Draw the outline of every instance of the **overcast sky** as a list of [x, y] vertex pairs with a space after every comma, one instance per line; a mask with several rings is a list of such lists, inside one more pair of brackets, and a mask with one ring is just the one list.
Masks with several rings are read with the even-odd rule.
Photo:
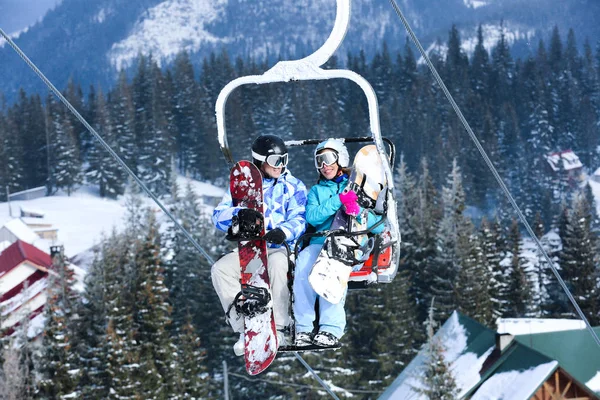
[[51, 8], [63, 0], [0, 0], [0, 26], [6, 33], [11, 34], [22, 30], [28, 26], [33, 24], [47, 12]]

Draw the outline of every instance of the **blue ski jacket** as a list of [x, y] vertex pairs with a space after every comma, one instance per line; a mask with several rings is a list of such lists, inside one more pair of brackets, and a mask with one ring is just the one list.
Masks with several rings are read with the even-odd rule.
[[[338, 194], [342, 192], [348, 183], [348, 178], [346, 177], [338, 183], [334, 181], [321, 178], [317, 184], [309, 190], [306, 208], [306, 222], [316, 228], [317, 233], [329, 229], [333, 221], [333, 217], [342, 204]], [[371, 210], [368, 214], [367, 228], [369, 228], [381, 220], [382, 216], [374, 214]], [[321, 244], [325, 242], [325, 237], [315, 237], [311, 239], [311, 244]], [[384, 223], [372, 230], [372, 233], [378, 234], [384, 231]]]
[[[265, 230], [268, 231], [277, 228], [282, 229], [286, 235], [286, 241], [292, 248], [297, 239], [304, 233], [306, 227], [305, 210], [307, 199], [307, 189], [303, 182], [292, 175], [287, 168], [277, 179], [271, 179], [263, 178], [263, 197], [265, 221]], [[229, 189], [213, 212], [212, 219], [217, 229], [226, 232], [231, 225], [232, 217], [237, 214], [242, 207], [234, 207], [232, 202], [231, 193]], [[281, 246], [269, 243], [268, 247], [277, 248]]]

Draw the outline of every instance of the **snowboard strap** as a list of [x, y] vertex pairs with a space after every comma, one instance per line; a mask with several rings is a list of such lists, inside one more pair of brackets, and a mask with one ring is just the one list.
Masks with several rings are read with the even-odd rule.
[[230, 310], [234, 307], [237, 313], [246, 317], [251, 318], [257, 315], [267, 312], [270, 308], [268, 306], [271, 300], [271, 296], [267, 288], [254, 286], [245, 284], [242, 284], [242, 289], [235, 297], [233, 301], [229, 306], [226, 315], [230, 319]]

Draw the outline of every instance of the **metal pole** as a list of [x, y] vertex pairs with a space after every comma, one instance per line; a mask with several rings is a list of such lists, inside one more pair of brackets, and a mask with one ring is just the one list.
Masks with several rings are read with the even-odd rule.
[[12, 211], [11, 207], [10, 200], [9, 186], [7, 184], [6, 188], [7, 200], [9, 212], [9, 215], [12, 219]]
[[225, 361], [223, 361], [223, 366], [224, 386], [224, 400], [229, 400], [229, 390], [228, 377], [227, 362]]

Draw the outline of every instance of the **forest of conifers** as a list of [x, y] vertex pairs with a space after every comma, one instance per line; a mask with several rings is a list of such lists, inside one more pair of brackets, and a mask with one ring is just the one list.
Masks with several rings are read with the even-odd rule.
[[[307, 354], [306, 359], [324, 378], [362, 398], [375, 398], [397, 375], [425, 340], [424, 322], [433, 300], [436, 320], [443, 322], [455, 308], [493, 329], [497, 317], [575, 317], [542, 254], [523, 250], [528, 245], [509, 205], [437, 84], [407, 44], [401, 53], [391, 55], [385, 48], [369, 61], [360, 53], [348, 55], [345, 65], [368, 79], [378, 96], [383, 134], [394, 142], [399, 153], [395, 165], [402, 244], [401, 270], [392, 284], [351, 292], [347, 298], [348, 327], [339, 352]], [[236, 339], [225, 324], [222, 311], [210, 283], [210, 264], [172, 227], [162, 227], [140, 207], [136, 194], [128, 193], [128, 228], [105, 239], [89, 272], [84, 303], [68, 290], [68, 272], [56, 281], [47, 309], [48, 323], [43, 350], [21, 368], [26, 381], [34, 369], [42, 379], [26, 393], [42, 398], [73, 394], [96, 398], [222, 398], [222, 361], [229, 361], [233, 398], [274, 397], [321, 398], [301, 365], [290, 355], [281, 355], [262, 380], [246, 381], [241, 362], [230, 349]], [[580, 47], [571, 31], [563, 42], [558, 30], [528, 58], [514, 60], [503, 36], [489, 54], [481, 37], [470, 59], [462, 51], [457, 29], [450, 30], [446, 57], [432, 57], [437, 69], [539, 238], [551, 231], [561, 241], [541, 240], [592, 325], [600, 322], [598, 217], [590, 187], [560, 171], [552, 171], [543, 156], [571, 148], [589, 172], [600, 167], [600, 45], [595, 51], [587, 41]], [[130, 80], [123, 70], [115, 87], [82, 89], [72, 81], [63, 94], [157, 196], [161, 196], [189, 231], [216, 258], [230, 246], [201, 213], [193, 192], [173, 185], [173, 171], [225, 185], [228, 170], [217, 144], [214, 104], [221, 87], [237, 76], [263, 73], [269, 66], [257, 60], [230, 59], [226, 53], [209, 55], [197, 71], [183, 52], [168, 69], [161, 69], [151, 57], [140, 57]], [[65, 107], [53, 98], [21, 92], [16, 103], [0, 108], [0, 185], [13, 192], [46, 184], [49, 194], [59, 189], [68, 193], [85, 183], [99, 186], [101, 196], [117, 197], [125, 192], [128, 177]], [[247, 158], [251, 141], [259, 134], [272, 133], [288, 139], [365, 136], [369, 131], [367, 105], [358, 88], [344, 82], [298, 82], [241, 89], [231, 96], [227, 110], [229, 142], [236, 158]], [[309, 149], [292, 150], [290, 169], [310, 186], [316, 180]], [[20, 357], [32, 350], [24, 346]]]

